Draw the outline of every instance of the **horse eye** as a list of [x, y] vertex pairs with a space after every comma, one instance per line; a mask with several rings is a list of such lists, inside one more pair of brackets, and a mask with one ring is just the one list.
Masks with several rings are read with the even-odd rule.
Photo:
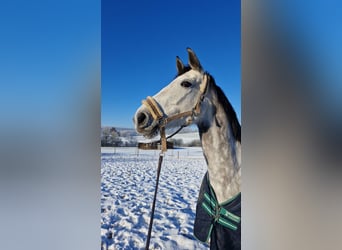
[[190, 82], [186, 81], [185, 81], [181, 83], [181, 86], [187, 88], [191, 87], [192, 85]]

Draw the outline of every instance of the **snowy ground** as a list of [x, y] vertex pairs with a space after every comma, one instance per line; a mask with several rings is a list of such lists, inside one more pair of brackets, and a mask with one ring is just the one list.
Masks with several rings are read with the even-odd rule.
[[[200, 140], [199, 133], [197, 132], [189, 132], [185, 133], [179, 133], [172, 137], [174, 139], [180, 139], [184, 142], [182, 143], [189, 143], [195, 140]], [[136, 141], [143, 142], [149, 142], [153, 141], [151, 139], [147, 139], [140, 135], [134, 137]], [[171, 133], [169, 131], [167, 131], [167, 135], [168, 135], [172, 134], [173, 130]], [[121, 138], [123, 141], [126, 140], [128, 139], [123, 137]]]
[[[102, 249], [144, 249], [147, 235], [151, 209], [153, 199], [159, 150], [139, 150], [135, 148], [101, 148], [101, 154], [101, 227]], [[193, 235], [193, 227], [197, 197], [202, 179], [206, 171], [206, 167], [201, 148], [185, 148], [181, 149], [168, 150], [164, 158], [161, 173], [150, 245], [150, 249], [208, 249], [208, 246], [196, 240]]]

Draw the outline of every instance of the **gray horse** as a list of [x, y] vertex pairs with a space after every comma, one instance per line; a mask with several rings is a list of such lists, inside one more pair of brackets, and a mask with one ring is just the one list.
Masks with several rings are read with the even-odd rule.
[[136, 131], [147, 137], [154, 137], [161, 129], [178, 127], [193, 124], [197, 125], [208, 170], [203, 179], [197, 203], [194, 236], [202, 242], [210, 242], [210, 249], [241, 249], [241, 195], [240, 191], [241, 179], [241, 127], [234, 110], [221, 88], [217, 86], [213, 77], [208, 73], [204, 71], [195, 53], [188, 47], [188, 65], [184, 65], [180, 59], [176, 56], [177, 75], [175, 79], [158, 93], [152, 97], [148, 97], [137, 110], [134, 117]]

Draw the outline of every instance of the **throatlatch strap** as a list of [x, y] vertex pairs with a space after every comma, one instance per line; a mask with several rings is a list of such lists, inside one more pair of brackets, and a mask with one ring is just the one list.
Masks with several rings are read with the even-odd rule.
[[208, 75], [206, 74], [205, 73], [203, 77], [204, 79], [200, 85], [200, 91], [202, 94], [202, 96], [205, 92], [207, 86], [208, 80]]

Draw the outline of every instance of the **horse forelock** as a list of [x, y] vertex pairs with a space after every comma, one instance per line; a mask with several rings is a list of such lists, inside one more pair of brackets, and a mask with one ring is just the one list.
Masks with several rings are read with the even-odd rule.
[[176, 78], [182, 75], [191, 70], [191, 67], [188, 65], [184, 66], [184, 67], [182, 72], [177, 72], [177, 75], [174, 77]]
[[211, 75], [207, 73], [209, 75], [211, 86], [213, 86], [217, 94], [218, 101], [221, 103], [228, 118], [228, 122], [230, 123], [232, 130], [234, 138], [241, 143], [241, 126], [237, 118], [236, 112], [226, 96], [220, 87], [216, 84], [214, 79]]

